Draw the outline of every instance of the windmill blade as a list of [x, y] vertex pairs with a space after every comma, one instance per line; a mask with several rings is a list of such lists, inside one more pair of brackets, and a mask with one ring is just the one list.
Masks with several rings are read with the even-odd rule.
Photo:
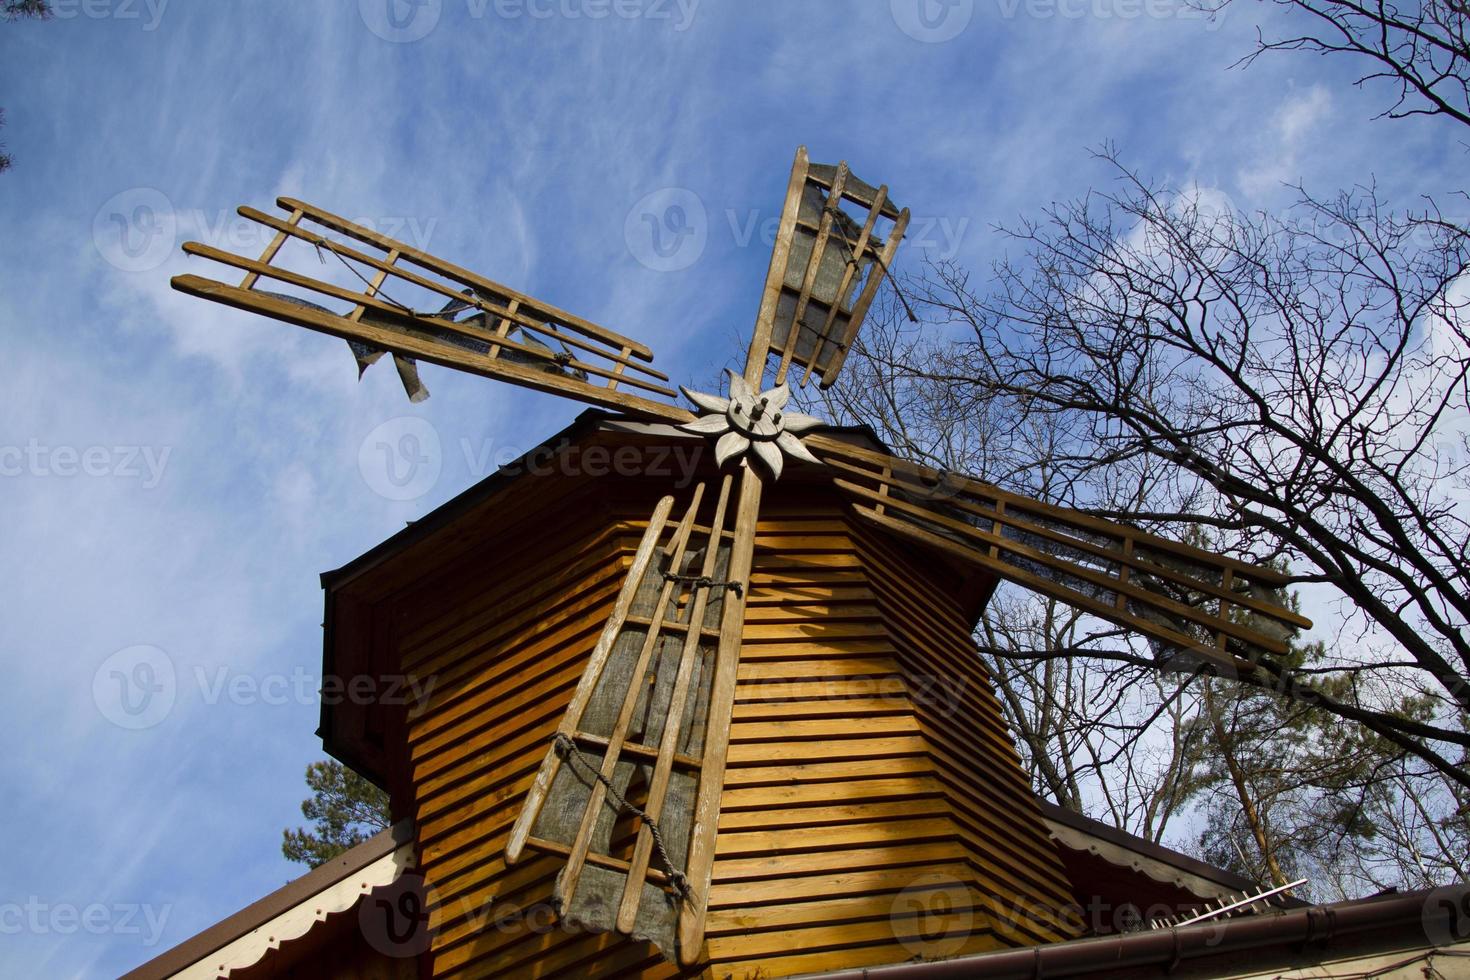
[[[653, 354], [640, 343], [305, 202], [283, 197], [276, 203], [290, 215], [283, 219], [242, 205], [239, 215], [276, 233], [259, 258], [250, 258], [192, 241], [182, 247], [186, 253], [246, 272], [238, 286], [195, 275], [176, 275], [170, 284], [178, 291], [344, 339], [350, 344], [362, 371], [386, 352], [392, 352], [411, 398], [425, 396], [412, 362], [421, 360], [653, 419], [686, 422], [691, 414], [672, 403], [677, 396], [666, 375], [648, 366]], [[278, 261], [288, 240], [312, 246], [322, 263], [334, 259], [361, 282], [351, 289], [290, 268]], [[424, 311], [393, 299], [393, 294], [405, 288], [430, 299]], [[260, 288], [261, 279], [273, 280], [307, 294], [290, 296]]]
[[1280, 573], [1148, 534], [1127, 526], [1001, 490], [984, 483], [849, 445], [827, 436], [805, 436], [809, 449], [840, 474], [834, 483], [853, 498], [856, 511], [864, 520], [1149, 637], [1165, 661], [1181, 650], [1214, 667], [1237, 675], [1250, 671], [1260, 652], [1282, 656], [1294, 631], [1312, 626], [1311, 621], [1275, 602], [1273, 592], [1289, 581]]
[[874, 188], [851, 174], [845, 161], [833, 166], [810, 163], [804, 146], [796, 153], [750, 350], [763, 366], [772, 353], [781, 356], [774, 384], [783, 383], [793, 363], [802, 369], [802, 385], [816, 372], [823, 389], [833, 384], [910, 222], [909, 212], [888, 201], [886, 185]]
[[511, 832], [505, 854], [506, 864], [517, 864], [528, 849], [565, 858], [553, 892], [560, 916], [580, 928], [625, 934], [656, 944], [672, 962], [695, 963], [702, 946], [750, 565], [760, 480], [746, 469], [737, 493], [732, 472], [721, 477], [708, 525], [698, 524], [707, 485], [698, 484], [680, 521], [671, 520], [674, 497], [665, 497], [654, 510], [621, 590]]

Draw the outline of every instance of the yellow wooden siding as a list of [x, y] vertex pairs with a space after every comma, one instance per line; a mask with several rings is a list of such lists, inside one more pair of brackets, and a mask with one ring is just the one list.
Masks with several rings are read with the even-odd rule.
[[[800, 507], [771, 500], [762, 515], [742, 649], [706, 936], [706, 976], [752, 978], [904, 961], [930, 953], [949, 955], [1068, 937], [1074, 929], [1059, 918], [1068, 888], [1002, 724], [998, 705], [972, 653], [962, 611], [942, 590], [943, 571], [919, 566], [901, 550], [848, 523], [834, 497], [824, 493]], [[437, 977], [678, 976], [655, 948], [619, 937], [570, 933], [552, 925], [547, 904], [561, 858], [531, 852], [515, 869], [503, 866], [505, 841], [611, 605], [642, 529], [631, 504], [614, 510], [588, 503], [542, 534], [527, 528], [421, 591], [427, 598], [399, 615], [398, 647], [405, 670], [436, 681], [430, 708], [408, 721], [408, 753], [422, 866], [432, 888], [433, 975]], [[914, 696], [920, 684], [947, 671], [965, 682], [954, 714]], [[1016, 905], [1046, 909], [1039, 921], [1016, 922]], [[936, 889], [949, 891], [933, 909], [924, 903]]]

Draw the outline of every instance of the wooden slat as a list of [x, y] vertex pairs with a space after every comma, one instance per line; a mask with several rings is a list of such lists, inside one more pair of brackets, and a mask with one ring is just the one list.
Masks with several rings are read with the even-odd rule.
[[[692, 896], [684, 905], [679, 922], [680, 962], [687, 966], [696, 962], [703, 945], [704, 924], [715, 854], [721, 792], [723, 788], [746, 602], [741, 594], [726, 594], [711, 695], [705, 753], [691, 835], [686, 875]], [[762, 480], [753, 466], [741, 470], [740, 490], [734, 523], [736, 535], [731, 548], [727, 575], [731, 581], [749, 583], [762, 490]], [[763, 360], [757, 365], [748, 365], [748, 370], [763, 371]]]
[[[187, 242], [182, 246], [186, 254], [195, 255], [238, 268], [252, 269], [257, 275], [265, 276], [331, 297], [358, 304], [361, 309], [371, 308], [386, 316], [399, 319], [416, 328], [431, 328], [452, 333], [486, 343], [491, 349], [483, 356], [488, 360], [496, 359], [500, 348], [511, 349], [545, 362], [548, 368], [562, 368], [562, 363], [542, 349], [506, 339], [495, 333], [481, 329], [469, 323], [428, 315], [414, 315], [391, 303], [378, 299], [376, 294], [386, 273], [382, 270], [366, 292], [359, 292], [275, 266], [268, 265], [198, 243]], [[624, 383], [671, 398], [677, 394], [670, 388], [641, 379], [624, 376]], [[570, 358], [564, 366], [609, 379], [616, 377], [610, 370]], [[354, 323], [359, 322], [362, 314], [356, 309], [345, 318]]]
[[[621, 900], [617, 921], [618, 928], [625, 933], [633, 932], [643, 892], [644, 873], [648, 869], [653, 843], [651, 824], [655, 824], [661, 819], [677, 746], [683, 733], [690, 684], [703, 635], [701, 630], [711, 589], [705, 586], [696, 588], [688, 622], [691, 627], [687, 630], [670, 704], [664, 724], [653, 775], [650, 781], [645, 808], [648, 818], [641, 823], [628, 877]], [[727, 472], [722, 479], [711, 527], [724, 529], [733, 476]], [[711, 541], [706, 550], [700, 576], [712, 580], [721, 554], [716, 541]]]
[[[281, 228], [264, 250], [259, 258], [259, 262], [267, 265], [272, 262], [289, 235], [289, 231]], [[239, 288], [247, 290], [252, 289], [259, 278], [259, 274], [251, 271], [242, 279]], [[298, 209], [294, 209], [285, 224], [287, 228], [295, 228], [302, 217], [304, 212]]]
[[[845, 296], [850, 287], [860, 259], [867, 251], [872, 233], [887, 197], [888, 185], [881, 185], [877, 191], [867, 217], [861, 229], [857, 242], [851, 245], [848, 262], [836, 293], [838, 297]], [[833, 303], [816, 339], [812, 355], [808, 362], [800, 383], [805, 386], [818, 363], [822, 361], [822, 356], [829, 341], [828, 335], [832, 328], [840, 308], [840, 303]], [[837, 368], [831, 371], [835, 380]], [[840, 370], [840, 359], [836, 366]]]
[[826, 388], [831, 386], [838, 374], [856, 337], [858, 331], [875, 297], [879, 283], [886, 277], [899, 245], [906, 231], [910, 218], [910, 211], [905, 207], [901, 212], [880, 255], [874, 259], [874, 269], [870, 272], [862, 293], [853, 308], [843, 337], [833, 354], [827, 370], [823, 375], [821, 387]]
[[[808, 260], [794, 312], [791, 330], [786, 342], [775, 378], [775, 385], [783, 384], [797, 345], [797, 339], [827, 248], [833, 224], [833, 209], [837, 207], [848, 176], [847, 161], [841, 161], [838, 166], [831, 190], [833, 200], [829, 198], [829, 206], [823, 209], [814, 241]], [[841, 291], [832, 305], [834, 312], [840, 305]], [[816, 356], [807, 364], [809, 373]]]
[[[365, 295], [375, 298], [389, 274], [389, 269], [379, 269], [375, 274], [371, 282], [365, 289]], [[369, 307], [359, 304], [348, 314], [347, 319], [357, 323]], [[391, 267], [400, 255], [396, 250], [388, 253], [385, 259], [385, 264]]]
[[652, 360], [652, 352], [643, 344], [480, 275], [354, 223], [325, 210], [289, 197], [279, 197], [277, 203], [282, 209], [290, 211], [301, 210], [306, 217], [323, 226], [379, 248], [385, 252], [398, 249], [405, 260], [468, 287], [520, 300], [522, 307], [533, 307], [560, 323], [614, 347], [626, 347], [645, 360]]
[[247, 206], [237, 209], [241, 216], [297, 238], [319, 249], [325, 249], [345, 259], [368, 266], [380, 272], [387, 272], [396, 278], [447, 298], [466, 303], [499, 320], [498, 332], [503, 338], [512, 324], [549, 337], [556, 341], [597, 355], [626, 368], [666, 382], [670, 379], [665, 373], [628, 358], [634, 356], [647, 360], [639, 349], [625, 346], [615, 356], [602, 340], [594, 343], [558, 331], [546, 321], [520, 313], [521, 299], [512, 296], [503, 307], [478, 294], [468, 295], [440, 281], [421, 275], [399, 265], [390, 265], [386, 260], [358, 250], [301, 227], [290, 225], [273, 216]]
[[477, 354], [446, 343], [433, 342], [329, 314], [197, 276], [183, 275], [172, 278], [171, 287], [182, 292], [344, 339], [359, 341], [368, 345], [476, 375], [511, 382], [543, 392], [565, 396], [642, 417], [678, 423], [694, 420], [693, 414], [682, 408], [594, 385], [573, 378]]
[[795, 224], [806, 179], [809, 162], [806, 147], [801, 145], [796, 152], [766, 278], [744, 374], [746, 381], [759, 390], [769, 354], [772, 348], [772, 330], [789, 260]]
[[[613, 613], [605, 625], [567, 713], [557, 731], [569, 736], [576, 731], [576, 724], [592, 697], [602, 668], [606, 663], [654, 555], [657, 544], [675, 502], [673, 496], [664, 496], [657, 504], [615, 605]], [[528, 796], [507, 847], [506, 862], [512, 865], [518, 860], [553, 779], [560, 767], [560, 758], [553, 752], [548, 755]]]

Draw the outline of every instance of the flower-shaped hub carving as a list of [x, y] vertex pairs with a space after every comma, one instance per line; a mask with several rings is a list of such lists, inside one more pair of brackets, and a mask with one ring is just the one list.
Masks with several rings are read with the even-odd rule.
[[755, 392], [738, 373], [730, 370], [730, 394], [728, 398], [692, 391], [681, 386], [681, 392], [705, 413], [699, 420], [679, 426], [684, 431], [718, 437], [715, 448], [717, 462], [721, 465], [733, 458], [756, 455], [776, 479], [782, 474], [784, 456], [813, 463], [820, 463], [801, 442], [797, 435], [825, 424], [818, 418], [784, 410], [790, 396], [789, 387], [784, 383], [766, 392]]

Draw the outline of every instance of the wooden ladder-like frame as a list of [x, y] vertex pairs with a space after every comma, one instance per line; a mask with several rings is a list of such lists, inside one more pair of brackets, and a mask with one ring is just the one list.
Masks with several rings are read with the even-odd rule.
[[[691, 962], [699, 952], [712, 861], [743, 610], [754, 531], [753, 513], [739, 521], [732, 492], [735, 476], [721, 476], [709, 525], [697, 522], [707, 484], [697, 485], [680, 521], [672, 524], [673, 496], [663, 498], [653, 512], [615, 604], [510, 835], [504, 858], [509, 866], [522, 859], [526, 848], [566, 857], [555, 891], [561, 914], [581, 926], [631, 935], [657, 943], [670, 958]], [[647, 799], [635, 814], [638, 828], [630, 859], [612, 855], [615, 820], [629, 812], [622, 797], [635, 766], [647, 771]], [[667, 708], [656, 706], [655, 689], [668, 684]], [[689, 777], [677, 792], [670, 791], [677, 772]], [[594, 882], [587, 881], [588, 867], [601, 869]], [[634, 722], [641, 715], [643, 732], [634, 738]], [[609, 886], [622, 879], [613, 902]]]
[[[250, 258], [194, 241], [184, 243], [183, 252], [246, 272], [238, 286], [195, 275], [175, 276], [171, 285], [182, 292], [385, 351], [655, 419], [683, 422], [692, 416], [671, 402], [678, 397], [665, 374], [647, 365], [654, 355], [643, 344], [306, 202], [283, 196], [276, 203], [289, 215], [283, 219], [243, 205], [238, 214], [276, 233], [258, 258]], [[293, 239], [314, 247], [320, 256], [333, 255], [362, 281], [363, 289], [347, 288], [289, 268], [278, 262], [284, 244]], [[488, 329], [435, 312], [411, 310], [392, 300], [389, 279], [448, 299], [484, 313]], [[257, 288], [263, 278], [306, 291], [325, 302], [340, 301], [353, 306], [347, 314], [301, 305]], [[516, 332], [545, 339], [545, 346], [513, 338]], [[466, 341], [485, 347], [483, 353], [466, 345]]]
[[[908, 209], [898, 209], [888, 198], [887, 185], [873, 188], [852, 175], [845, 160], [834, 166], [810, 163], [805, 147], [800, 147], [793, 164], [753, 339], [753, 349], [782, 355], [774, 383], [783, 383], [793, 362], [804, 367], [800, 383], [806, 385], [814, 371], [820, 375], [820, 387], [829, 387], [835, 380], [911, 220]], [[834, 292], [837, 302], [824, 303], [828, 310], [807, 354], [798, 353], [799, 341], [824, 261], [832, 248], [845, 257], [843, 273]], [[867, 211], [856, 241], [850, 240], [837, 225], [836, 215], [842, 201], [850, 202]], [[793, 287], [790, 276], [793, 247], [798, 235], [812, 243], [798, 287]], [[861, 261], [873, 263], [859, 295], [850, 306], [845, 303]], [[794, 299], [792, 322], [785, 331], [777, 330], [775, 321], [783, 295]], [[815, 191], [825, 202], [815, 223], [801, 212], [809, 191]], [[880, 217], [890, 222], [887, 240], [880, 240], [875, 233]], [[835, 333], [839, 313], [847, 317], [840, 336]]]

